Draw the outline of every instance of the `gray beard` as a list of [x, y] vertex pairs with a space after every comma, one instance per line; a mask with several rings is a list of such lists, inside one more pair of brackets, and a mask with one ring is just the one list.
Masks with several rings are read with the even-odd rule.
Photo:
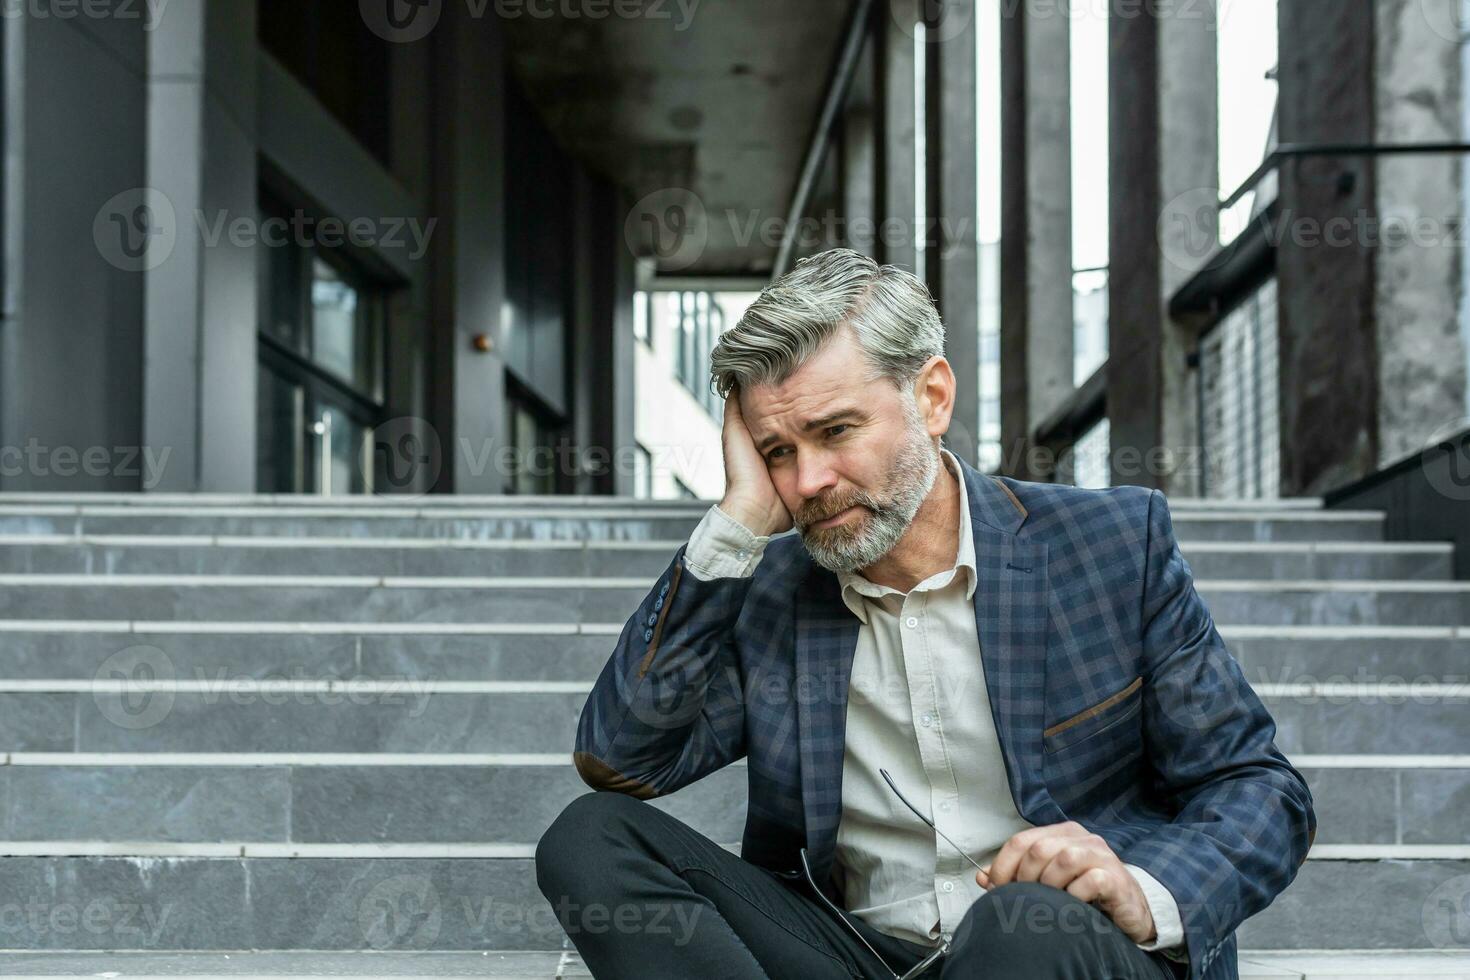
[[896, 488], [888, 500], [882, 501], [865, 494], [853, 501], [867, 508], [867, 513], [846, 524], [827, 529], [801, 528], [803, 542], [816, 563], [834, 573], [855, 571], [873, 564], [890, 552], [910, 526], [916, 513], [931, 490], [942, 464], [938, 449], [920, 426], [910, 425], [907, 441], [896, 457], [890, 469], [887, 484]]

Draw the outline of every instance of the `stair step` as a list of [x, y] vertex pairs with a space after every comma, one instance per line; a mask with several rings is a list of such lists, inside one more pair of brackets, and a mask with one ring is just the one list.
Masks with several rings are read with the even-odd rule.
[[[590, 684], [581, 682], [443, 682], [420, 680], [262, 682], [225, 678], [221, 681], [9, 681], [0, 686], [0, 752], [122, 751], [409, 752], [534, 753], [572, 745], [579, 714]], [[1465, 722], [1470, 704], [1470, 685], [1394, 684], [1258, 685], [1256, 689], [1277, 722], [1277, 746], [1286, 754], [1454, 754], [1466, 751]]]
[[[546, 980], [592, 976], [575, 952], [488, 952], [482, 953], [261, 951], [148, 953], [63, 951], [54, 953], [0, 953], [0, 974], [22, 978], [115, 976], [127, 980], [158, 977], [250, 977], [262, 980], [309, 980], [339, 977], [401, 978], [476, 977], [485, 980]], [[1244, 978], [1267, 977], [1279, 980], [1470, 980], [1470, 954], [1458, 951], [1360, 950], [1337, 952], [1279, 952], [1243, 949], [1240, 954], [1240, 975]]]
[[[10, 619], [64, 619], [85, 611], [86, 618], [195, 620], [485, 622], [533, 621], [548, 623], [624, 622], [653, 586], [653, 579], [600, 577], [572, 578], [192, 575], [74, 575], [0, 574], [0, 614]], [[1217, 623], [1264, 625], [1360, 624], [1455, 625], [1470, 622], [1470, 582], [1199, 580], [1194, 583]]]
[[[0, 768], [0, 822], [7, 844], [58, 840], [215, 843], [244, 840], [283, 844], [534, 844], [568, 803], [588, 791], [563, 752], [548, 756], [468, 755], [450, 762], [446, 756], [395, 755], [315, 758], [307, 754], [252, 757], [244, 753], [224, 753], [213, 761], [195, 753], [83, 754], [76, 761], [40, 754], [10, 754]], [[1470, 757], [1328, 757], [1300, 756], [1293, 760], [1309, 782], [1319, 822], [1317, 847], [1377, 845], [1470, 845], [1470, 830], [1462, 816], [1470, 799]], [[713, 840], [739, 841], [745, 821], [747, 774], [743, 765], [728, 767], [656, 803]]]
[[[82, 537], [63, 535], [0, 535], [0, 573], [177, 574], [393, 575], [408, 576], [658, 576], [684, 541], [537, 541], [524, 539], [469, 541], [422, 538], [276, 538], [261, 536], [103, 535]], [[1195, 576], [1204, 579], [1446, 579], [1452, 575], [1453, 547], [1450, 543], [1318, 542], [1224, 542], [1186, 541], [1181, 546]]]
[[[281, 949], [286, 950], [561, 950], [566, 939], [550, 906], [536, 890], [531, 857], [464, 857], [451, 851], [444, 857], [33, 856], [0, 858], [0, 894], [25, 897], [26, 907], [45, 911], [42, 917], [7, 916], [0, 924], [0, 941], [6, 949], [181, 950]], [[1455, 925], [1440, 902], [1464, 902], [1470, 883], [1470, 859], [1338, 859], [1305, 861], [1295, 884], [1240, 929], [1241, 945], [1255, 950], [1292, 949], [1308, 935], [1315, 950], [1399, 949], [1432, 951], [1453, 944]], [[1374, 895], [1374, 914], [1363, 915], [1363, 895]]]
[[[420, 508], [336, 509], [289, 507], [180, 507], [11, 505], [0, 507], [0, 535], [263, 535], [273, 537], [395, 537], [470, 540], [534, 539], [539, 540], [686, 541], [708, 507], [683, 510], [587, 507], [537, 508]], [[1174, 530], [1181, 541], [1382, 541], [1384, 513], [1371, 511], [1172, 509]]]
[[[603, 668], [622, 629], [623, 622], [548, 625], [522, 622], [446, 624], [375, 622], [349, 623], [283, 623], [98, 620], [0, 621], [0, 642], [5, 650], [0, 679], [92, 678], [120, 651], [137, 645], [155, 649], [159, 676], [200, 679], [219, 677], [354, 677], [591, 682]], [[1470, 674], [1470, 626], [1220, 626], [1220, 632], [1248, 678], [1257, 683], [1339, 679], [1364, 681], [1463, 680]]]

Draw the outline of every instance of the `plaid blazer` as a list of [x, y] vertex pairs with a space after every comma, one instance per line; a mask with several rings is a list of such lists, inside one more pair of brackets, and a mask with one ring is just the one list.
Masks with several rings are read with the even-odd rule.
[[[978, 581], [973, 600], [988, 695], [1016, 808], [1034, 826], [1074, 820], [1105, 839], [1122, 861], [1142, 867], [1167, 887], [1178, 903], [1184, 927], [1191, 980], [1233, 980], [1238, 976], [1234, 930], [1267, 905], [1294, 879], [1315, 835], [1316, 820], [1306, 782], [1274, 745], [1275, 724], [1220, 638], [1177, 545], [1164, 495], [1138, 486], [1093, 490], [988, 477], [961, 460], [971, 511]], [[818, 885], [838, 902], [830, 875], [839, 820], [848, 676], [861, 624], [841, 600], [837, 576], [812, 561], [797, 533], [773, 538], [753, 576], [702, 581], [684, 569], [684, 544], [626, 625], [583, 710], [575, 743], [574, 763], [589, 786], [648, 798], [671, 793], [745, 756], [750, 794], [741, 855], [786, 876], [799, 867], [798, 850], [807, 846]]]

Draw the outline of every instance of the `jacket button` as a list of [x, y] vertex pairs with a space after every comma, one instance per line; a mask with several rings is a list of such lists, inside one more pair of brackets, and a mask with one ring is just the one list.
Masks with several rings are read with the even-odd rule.
[[652, 626], [656, 623], [658, 616], [652, 613], [647, 620], [647, 625]]
[[663, 582], [660, 587], [659, 592], [661, 596], [666, 594], [669, 589], [669, 582]]
[[646, 629], [644, 633], [644, 637], [645, 641], [651, 641], [653, 634], [652, 629]]
[[662, 596], [656, 600], [653, 608], [656, 610], [660, 610], [663, 606], [664, 600]]

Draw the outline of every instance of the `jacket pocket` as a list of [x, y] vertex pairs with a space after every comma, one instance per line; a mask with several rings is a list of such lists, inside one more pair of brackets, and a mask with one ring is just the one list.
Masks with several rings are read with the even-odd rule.
[[1067, 719], [1046, 729], [1043, 733], [1043, 746], [1046, 751], [1055, 751], [1091, 738], [1120, 725], [1124, 725], [1139, 713], [1142, 703], [1142, 678], [1138, 677], [1119, 691]]

